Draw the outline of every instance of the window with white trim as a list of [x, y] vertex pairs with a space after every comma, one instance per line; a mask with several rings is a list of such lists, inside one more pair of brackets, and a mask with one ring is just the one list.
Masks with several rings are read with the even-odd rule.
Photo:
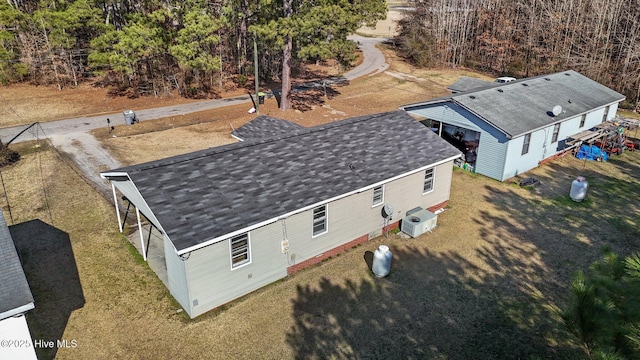
[[558, 123], [554, 125], [554, 127], [551, 142], [553, 143], [557, 142], [559, 134], [560, 128], [561, 123]]
[[372, 203], [372, 207], [382, 204], [384, 200], [384, 187], [385, 186], [381, 185], [374, 188], [373, 191]]
[[245, 234], [238, 235], [230, 239], [230, 245], [231, 265], [232, 269], [237, 268], [250, 263], [251, 260], [250, 255], [250, 248], [249, 233], [243, 233]]
[[580, 128], [584, 127], [586, 120], [586, 116], [588, 115], [584, 114], [581, 116], [580, 125], [579, 123], [579, 128]]
[[521, 155], [524, 155], [528, 153], [529, 151], [529, 147], [531, 139], [531, 133], [527, 133], [529, 134], [524, 135], [524, 139], [523, 144]]
[[325, 204], [317, 207], [313, 209], [313, 237], [323, 234], [327, 232], [327, 205]]
[[423, 188], [423, 194], [424, 194], [433, 190], [434, 184], [434, 174], [435, 170], [434, 168], [430, 168], [425, 171], [425, 174]]

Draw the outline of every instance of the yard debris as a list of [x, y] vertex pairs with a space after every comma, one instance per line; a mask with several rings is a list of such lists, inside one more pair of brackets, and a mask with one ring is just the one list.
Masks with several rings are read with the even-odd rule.
[[537, 186], [538, 185], [542, 183], [536, 178], [534, 177], [530, 177], [524, 179], [519, 182], [519, 186], [524, 187], [528, 186], [533, 187]]

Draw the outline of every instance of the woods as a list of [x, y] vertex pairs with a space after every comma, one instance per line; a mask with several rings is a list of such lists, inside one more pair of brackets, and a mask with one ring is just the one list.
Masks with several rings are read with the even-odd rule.
[[[184, 1], [166, 0], [134, 1], [112, 0], [8, 0], [0, 4], [0, 83], [5, 84], [24, 81], [61, 88], [89, 80], [114, 88], [117, 93], [133, 96], [162, 94], [176, 90], [184, 97], [211, 97], [231, 84], [245, 86], [254, 73], [253, 40], [257, 42], [259, 75], [262, 81], [284, 81], [283, 94], [288, 92], [287, 84], [303, 62], [333, 59], [345, 66], [354, 59], [355, 44], [345, 38], [363, 24], [373, 24], [386, 15], [386, 2], [381, 0], [188, 0]], [[398, 42], [402, 54], [419, 66], [466, 67], [499, 75], [525, 77], [569, 69], [573, 69], [626, 95], [628, 100], [625, 106], [634, 106], [640, 98], [640, 7], [638, 1], [605, 0], [419, 0], [409, 2], [411, 9], [398, 24]]]
[[399, 23], [399, 42], [402, 50], [414, 63], [436, 66], [464, 66], [500, 75], [526, 77], [570, 69], [575, 70], [626, 95], [628, 102], [636, 103], [640, 98], [640, 7], [638, 1], [606, 0], [422, 0], [411, 2], [416, 11], [409, 11]]
[[253, 40], [257, 42], [259, 75], [262, 81], [273, 80], [287, 82], [290, 70], [295, 72], [300, 62], [335, 59], [345, 66], [353, 59], [355, 44], [346, 40], [346, 36], [365, 23], [374, 23], [386, 15], [386, 6], [383, 0], [315, 0], [311, 1], [291, 0], [278, 1], [266, 0], [168, 0], [133, 1], [111, 0], [8, 0], [0, 4], [0, 84], [29, 81], [35, 84], [54, 85], [60, 89], [87, 80], [96, 80], [106, 86], [112, 86], [117, 93], [131, 96], [164, 94], [176, 90], [183, 96], [196, 98], [213, 96], [232, 83], [244, 86], [253, 72]]

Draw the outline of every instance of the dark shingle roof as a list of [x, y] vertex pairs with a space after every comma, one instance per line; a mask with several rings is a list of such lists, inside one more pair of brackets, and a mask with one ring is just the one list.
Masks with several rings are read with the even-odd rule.
[[128, 173], [178, 251], [194, 247], [207, 241], [332, 198], [459, 155], [459, 151], [401, 110], [380, 114], [358, 117], [310, 128], [301, 133], [275, 138], [236, 143], [111, 171]]
[[306, 129], [302, 126], [286, 120], [260, 115], [246, 124], [235, 130], [231, 133], [236, 137], [245, 141], [258, 139], [271, 138], [290, 135], [300, 133]]
[[[512, 138], [552, 124], [625, 99], [623, 95], [572, 70], [553, 74], [517, 80], [490, 88], [457, 94], [416, 104], [407, 105], [400, 107], [408, 111], [421, 106], [445, 102], [453, 102], [467, 109]], [[550, 114], [555, 105], [560, 105], [564, 111], [554, 119]]]
[[34, 300], [31, 292], [23, 269], [10, 233], [3, 215], [0, 211], [0, 282], [2, 289], [0, 292], [0, 314], [9, 312], [13, 310], [29, 304], [33, 304]]

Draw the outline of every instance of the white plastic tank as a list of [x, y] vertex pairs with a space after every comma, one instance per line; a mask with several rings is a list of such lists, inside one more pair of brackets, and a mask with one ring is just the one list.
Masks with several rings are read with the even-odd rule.
[[587, 193], [588, 183], [584, 177], [580, 176], [573, 180], [570, 191], [570, 196], [573, 201], [579, 202], [585, 199]]
[[392, 253], [387, 245], [380, 245], [378, 249], [375, 250], [373, 260], [372, 266], [372, 270], [375, 276], [379, 278], [385, 277], [389, 274], [391, 266], [392, 257]]

